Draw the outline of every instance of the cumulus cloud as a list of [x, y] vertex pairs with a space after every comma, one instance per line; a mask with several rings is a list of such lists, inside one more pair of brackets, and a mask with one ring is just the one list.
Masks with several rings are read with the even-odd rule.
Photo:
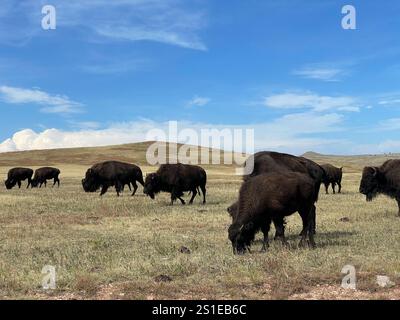
[[333, 110], [353, 112], [358, 112], [360, 108], [355, 98], [347, 96], [325, 96], [312, 93], [294, 93], [288, 92], [286, 93], [273, 95], [269, 96], [264, 99], [264, 105], [270, 108], [283, 109], [311, 109], [317, 112], [331, 111]]
[[[221, 148], [227, 150], [235, 149], [238, 141], [230, 140], [218, 145], [219, 141], [201, 139], [201, 133], [205, 130], [220, 130], [218, 132], [233, 133], [235, 129], [241, 129], [244, 136], [247, 129], [253, 129], [255, 134], [254, 145], [255, 150], [266, 149], [271, 149], [300, 154], [311, 149], [321, 152], [331, 150], [333, 145], [343, 143], [338, 140], [321, 138], [317, 136], [321, 133], [334, 132], [342, 129], [343, 116], [334, 113], [324, 115], [312, 113], [299, 113], [285, 116], [266, 123], [248, 124], [238, 125], [197, 123], [185, 121], [177, 123], [178, 135], [174, 137], [170, 122], [156, 122], [149, 120], [143, 120], [132, 122], [115, 124], [103, 129], [84, 129], [70, 130], [48, 129], [41, 132], [36, 132], [30, 129], [21, 130], [0, 144], [0, 152], [45, 149], [100, 146], [129, 143], [153, 140], [164, 141], [169, 141]], [[196, 139], [188, 140], [187, 133], [195, 134]], [[161, 132], [165, 135], [154, 135]]]
[[5, 86], [0, 86], [0, 96], [2, 100], [8, 103], [13, 104], [36, 104], [42, 106], [41, 111], [47, 113], [74, 113], [81, 112], [82, 104], [77, 102], [73, 101], [66, 96], [62, 95], [52, 95], [38, 89], [28, 89], [15, 87]]

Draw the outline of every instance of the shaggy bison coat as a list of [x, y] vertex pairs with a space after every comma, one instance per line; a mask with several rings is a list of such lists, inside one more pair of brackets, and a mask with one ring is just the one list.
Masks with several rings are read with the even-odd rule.
[[324, 164], [320, 166], [324, 169], [326, 174], [322, 181], [324, 184], [326, 192], [327, 195], [328, 193], [328, 188], [330, 184], [332, 187], [333, 192], [335, 195], [335, 188], [337, 183], [338, 187], [338, 193], [342, 193], [341, 192], [342, 171], [343, 168], [338, 168], [332, 165], [328, 164]]
[[56, 183], [57, 183], [59, 188], [60, 182], [59, 177], [60, 171], [58, 168], [48, 167], [43, 167], [36, 170], [35, 171], [34, 177], [31, 183], [32, 188], [33, 187], [37, 187], [41, 188], [42, 184], [44, 184], [46, 188], [47, 184], [47, 180], [49, 180], [53, 179], [53, 188]]
[[101, 189], [100, 196], [104, 195], [110, 186], [115, 186], [118, 197], [125, 184], [129, 186], [132, 184], [134, 189], [132, 195], [132, 196], [136, 193], [138, 186], [135, 182], [139, 182], [143, 186], [144, 184], [142, 171], [137, 165], [116, 161], [107, 161], [105, 162], [97, 163], [87, 170], [85, 177], [82, 181], [82, 185], [85, 192], [96, 192], [100, 187]]
[[[243, 180], [246, 181], [263, 173], [281, 173], [294, 172], [303, 173], [311, 177], [314, 183], [314, 202], [317, 202], [321, 183], [325, 178], [326, 174], [323, 168], [313, 161], [303, 157], [299, 157], [283, 153], [266, 151], [262, 151], [253, 155], [247, 160], [245, 164], [250, 166], [249, 161], [253, 161], [253, 171], [248, 175], [243, 176]], [[312, 230], [315, 235], [316, 229], [316, 217], [314, 216], [312, 224]]]
[[314, 238], [312, 230], [312, 222], [315, 211], [315, 193], [314, 182], [308, 175], [294, 172], [287, 172], [285, 173], [273, 173], [261, 174], [243, 183], [240, 190], [237, 211], [233, 216], [233, 220], [228, 232], [230, 240], [232, 244], [234, 253], [243, 253], [248, 250], [254, 238], [256, 232], [261, 229], [264, 233], [263, 251], [268, 247], [268, 234], [271, 221], [276, 225], [278, 237], [285, 243], [284, 232], [283, 233], [284, 224], [284, 217], [288, 216], [298, 211], [303, 222], [300, 245], [305, 245], [307, 234], [311, 247], [315, 246]]
[[192, 196], [189, 202], [191, 204], [198, 193], [202, 192], [203, 196], [203, 204], [206, 203], [206, 188], [207, 176], [205, 170], [199, 166], [183, 164], [177, 163], [179, 164], [164, 164], [160, 166], [157, 172], [147, 175], [145, 180], [144, 193], [154, 199], [156, 194], [160, 192], [166, 192], [171, 193], [171, 205], [177, 199], [179, 199], [183, 205], [185, 202], [181, 197], [183, 196], [183, 192], [190, 191]]
[[28, 180], [28, 184], [27, 187], [28, 189], [31, 184], [32, 177], [33, 173], [33, 170], [29, 168], [23, 168], [17, 167], [19, 168], [13, 168], [8, 171], [7, 179], [5, 181], [5, 185], [7, 189], [12, 189], [16, 184], [20, 189], [21, 187], [21, 181]]
[[360, 193], [366, 195], [366, 200], [371, 201], [379, 194], [383, 194], [395, 199], [397, 202], [399, 210], [398, 214], [400, 217], [400, 160], [396, 159], [397, 160], [388, 160], [379, 167], [365, 167], [363, 171], [359, 189]]

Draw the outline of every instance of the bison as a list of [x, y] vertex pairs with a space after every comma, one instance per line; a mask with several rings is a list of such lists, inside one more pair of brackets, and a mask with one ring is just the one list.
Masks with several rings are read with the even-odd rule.
[[337, 183], [338, 187], [338, 193], [341, 193], [341, 184], [343, 171], [343, 167], [339, 168], [336, 167], [330, 164], [324, 164], [320, 166], [325, 170], [326, 174], [322, 181], [324, 184], [326, 192], [327, 195], [328, 193], [328, 188], [330, 184], [332, 187], [333, 192], [335, 195], [335, 188]]
[[100, 197], [105, 194], [110, 186], [115, 186], [117, 197], [123, 189], [124, 185], [132, 185], [134, 189], [132, 195], [134, 196], [138, 187], [137, 182], [144, 186], [142, 170], [137, 166], [133, 164], [116, 161], [106, 161], [94, 165], [86, 171], [85, 177], [82, 181], [82, 185], [85, 192], [95, 192], [101, 187]]
[[[253, 171], [248, 175], [243, 176], [243, 180], [246, 181], [260, 174], [264, 173], [277, 172], [275, 173], [296, 172], [303, 173], [311, 177], [314, 182], [314, 202], [317, 202], [321, 183], [326, 175], [325, 170], [319, 165], [313, 161], [303, 157], [299, 157], [283, 153], [266, 151], [262, 151], [255, 154], [245, 162], [253, 161], [254, 165]], [[316, 229], [316, 217], [314, 217], [312, 225], [312, 231], [315, 235]]]
[[43, 167], [36, 170], [35, 171], [34, 177], [31, 182], [32, 189], [37, 187], [41, 188], [43, 183], [44, 184], [46, 188], [47, 185], [47, 180], [49, 180], [53, 179], [53, 188], [56, 183], [57, 183], [59, 188], [60, 184], [59, 176], [61, 171], [57, 168], [49, 167]]
[[11, 189], [17, 184], [20, 189], [21, 187], [21, 181], [28, 180], [28, 182], [27, 189], [31, 185], [33, 170], [29, 168], [24, 168], [16, 167], [18, 168], [13, 168], [8, 171], [7, 180], [5, 180], [5, 185], [7, 189]]
[[360, 183], [359, 192], [365, 195], [367, 201], [371, 201], [379, 194], [383, 194], [395, 199], [397, 202], [399, 210], [398, 214], [400, 217], [400, 160], [396, 159], [388, 160], [379, 167], [366, 167], [363, 169], [362, 178]]
[[255, 233], [260, 229], [264, 232], [263, 251], [268, 247], [268, 234], [271, 222], [273, 221], [277, 229], [277, 234], [284, 244], [286, 241], [284, 235], [284, 218], [298, 211], [303, 221], [303, 228], [301, 234], [300, 246], [306, 245], [306, 237], [308, 236], [310, 246], [315, 247], [314, 236], [312, 230], [313, 217], [315, 214], [315, 189], [314, 181], [306, 174], [294, 172], [283, 172], [279, 173], [273, 172], [259, 175], [250, 179], [243, 183], [240, 190], [237, 211], [233, 218], [233, 221], [228, 231], [229, 238], [232, 244], [233, 252], [241, 254], [250, 249], [251, 242], [254, 240]]
[[154, 199], [156, 194], [162, 191], [171, 193], [171, 206], [176, 199], [180, 200], [183, 205], [185, 202], [181, 197], [183, 196], [183, 192], [189, 191], [193, 194], [188, 204], [192, 204], [194, 199], [199, 192], [200, 195], [200, 188], [203, 195], [203, 204], [206, 203], [206, 188], [207, 176], [205, 170], [199, 166], [177, 163], [179, 164], [165, 164], [161, 165], [157, 172], [147, 175], [145, 180], [144, 193]]

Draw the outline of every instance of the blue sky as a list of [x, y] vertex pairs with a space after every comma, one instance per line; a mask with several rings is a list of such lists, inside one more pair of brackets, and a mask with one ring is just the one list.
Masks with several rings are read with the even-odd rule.
[[[166, 128], [167, 120], [179, 121], [179, 128], [255, 128], [256, 149], [270, 149], [298, 154], [310, 150], [332, 154], [348, 154], [400, 152], [400, 36], [400, 3], [395, 0], [382, 1], [258, 0], [95, 0], [65, 1], [57, 0], [35, 1], [3, 0], [0, 11], [0, 152], [47, 148], [115, 144], [142, 141], [150, 128]], [[47, 4], [54, 5], [57, 13], [57, 30], [41, 29], [42, 7]], [[341, 27], [342, 7], [349, 3], [356, 8], [357, 30], [345, 30]]]

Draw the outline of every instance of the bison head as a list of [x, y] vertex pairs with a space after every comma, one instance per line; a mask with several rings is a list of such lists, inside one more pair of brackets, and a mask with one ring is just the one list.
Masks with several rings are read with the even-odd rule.
[[152, 173], [148, 175], [147, 174], [144, 185], [143, 193], [149, 196], [150, 196], [151, 199], [154, 199], [156, 193], [160, 192], [160, 179], [157, 173]]
[[229, 227], [228, 234], [229, 240], [231, 241], [234, 254], [244, 254], [248, 250], [250, 253], [250, 247], [251, 243], [254, 238], [255, 232], [253, 223], [251, 222], [245, 225], [239, 226], [237, 224], [233, 224]]
[[5, 179], [5, 184], [7, 190], [8, 188], [8, 190], [13, 188], [16, 184], [17, 182], [14, 180], [7, 179], [6, 181]]
[[378, 191], [379, 182], [380, 176], [379, 168], [377, 167], [365, 167], [362, 174], [362, 178], [360, 183], [359, 192], [362, 194], [366, 195], [366, 200], [368, 201], [372, 201], [372, 200], [376, 195]]
[[96, 192], [99, 188], [100, 187], [97, 181], [96, 182], [96, 177], [94, 172], [91, 168], [87, 170], [84, 180], [83, 178], [82, 181], [82, 186], [85, 192]]

